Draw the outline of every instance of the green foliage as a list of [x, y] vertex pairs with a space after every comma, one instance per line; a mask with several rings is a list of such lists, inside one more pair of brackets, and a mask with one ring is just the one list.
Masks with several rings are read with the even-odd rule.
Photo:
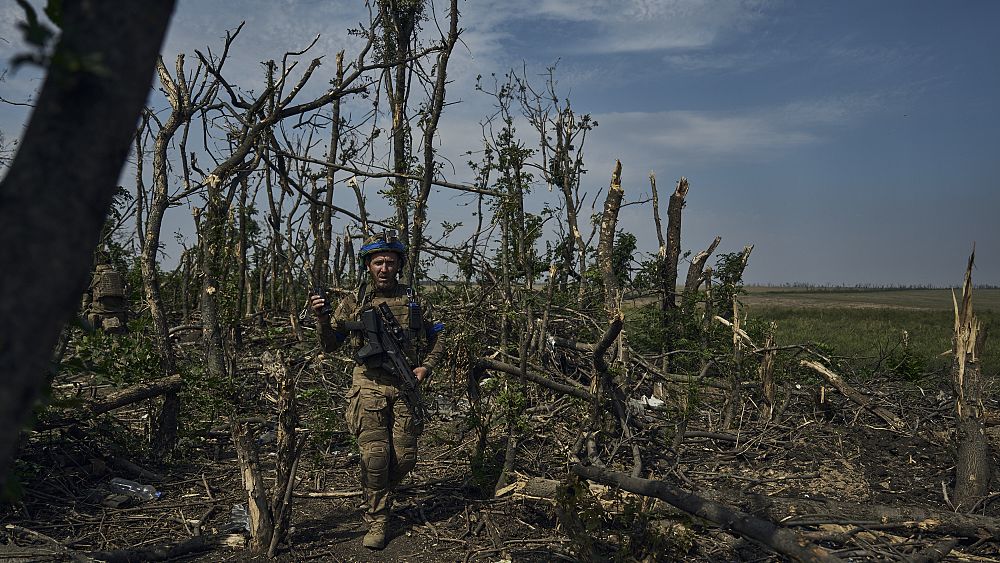
[[187, 411], [199, 413], [199, 417], [186, 422], [183, 426], [188, 432], [208, 429], [212, 422], [231, 416], [237, 405], [249, 412], [257, 407], [240, 398], [256, 395], [260, 397], [260, 380], [240, 382], [225, 374], [213, 374], [204, 362], [184, 366], [183, 370], [185, 383], [181, 396], [181, 403]]
[[622, 506], [621, 514], [612, 521], [612, 527], [622, 530], [620, 537], [620, 548], [615, 552], [614, 561], [682, 561], [694, 546], [696, 533], [686, 523], [667, 519], [656, 519], [649, 509], [652, 500], [616, 490], [618, 501]]
[[337, 433], [343, 433], [344, 427], [343, 418], [332, 407], [334, 399], [325, 387], [310, 387], [298, 390], [298, 400], [300, 405], [299, 412], [302, 419], [302, 425], [310, 429], [315, 437], [314, 441], [319, 444], [328, 443]]
[[909, 333], [904, 330], [901, 334], [900, 340], [888, 353], [885, 365], [894, 376], [910, 381], [915, 381], [926, 375], [930, 358], [916, 354], [909, 342]]
[[556, 495], [557, 511], [562, 528], [572, 541], [575, 554], [582, 560], [594, 560], [598, 546], [597, 539], [601, 534], [608, 522], [608, 516], [599, 502], [595, 499], [586, 482], [575, 475], [570, 475], [557, 489]]
[[745, 293], [742, 278], [744, 272], [743, 253], [722, 253], [718, 256], [713, 276], [716, 281], [713, 293], [714, 310], [721, 316], [729, 319], [732, 315], [732, 303]]
[[623, 231], [618, 231], [615, 238], [612, 253], [612, 264], [613, 270], [621, 287], [627, 287], [632, 281], [632, 268], [631, 266], [634, 261], [634, 256], [637, 246], [637, 239], [633, 234]]
[[632, 285], [634, 290], [641, 291], [652, 291], [658, 289], [666, 271], [666, 259], [655, 254], [648, 259], [640, 262]]
[[474, 487], [483, 493], [492, 492], [501, 473], [505, 451], [505, 440], [491, 440], [491, 434], [499, 429], [506, 429], [513, 426], [515, 432], [524, 433], [529, 431], [526, 416], [524, 412], [527, 402], [525, 390], [508, 376], [485, 378], [479, 385], [479, 399], [472, 401], [465, 421], [467, 428], [475, 432], [478, 438], [477, 444], [472, 456], [470, 468]]
[[666, 327], [664, 321], [664, 313], [656, 304], [637, 307], [624, 308], [624, 330], [628, 336], [630, 347], [642, 354], [660, 354], [666, 333]]
[[147, 333], [150, 321], [143, 316], [129, 320], [127, 333], [113, 335], [99, 330], [89, 334], [80, 334], [76, 341], [76, 353], [62, 362], [59, 370], [71, 373], [93, 373], [102, 381], [119, 386], [128, 386], [158, 376], [160, 369], [160, 360], [152, 339]]
[[[841, 369], [870, 376], [890, 376], [904, 380], [913, 381], [934, 373], [942, 373], [950, 368], [951, 357], [947, 353], [951, 348], [953, 320], [951, 312], [944, 310], [928, 310], [888, 307], [876, 309], [851, 307], [792, 307], [760, 305], [751, 308], [751, 317], [777, 321], [776, 341], [777, 345], [806, 344], [812, 349], [841, 363]], [[1000, 350], [995, 347], [986, 346], [981, 362], [985, 373], [995, 373], [1000, 365]], [[978, 312], [985, 324], [995, 323], [999, 315], [989, 311]], [[903, 330], [907, 333], [904, 345]]]

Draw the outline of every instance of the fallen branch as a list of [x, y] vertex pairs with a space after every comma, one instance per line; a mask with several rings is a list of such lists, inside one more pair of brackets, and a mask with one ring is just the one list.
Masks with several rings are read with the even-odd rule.
[[[546, 388], [556, 392], [590, 401], [592, 397], [586, 388], [573, 386], [556, 382], [527, 369], [524, 374], [525, 379]], [[516, 366], [488, 358], [479, 358], [478, 365], [482, 368], [495, 371], [499, 371], [518, 376], [522, 375], [521, 370]]]
[[880, 529], [896, 528], [922, 532], [970, 538], [1000, 537], [1000, 520], [986, 516], [937, 510], [919, 506], [893, 506], [870, 504], [858, 504], [834, 501], [829, 499], [819, 500], [736, 493], [722, 489], [704, 493], [715, 501], [731, 505], [776, 521], [780, 521], [787, 526], [796, 525], [813, 525], [822, 522], [832, 523], [860, 521], [878, 523]]
[[137, 561], [164, 561], [195, 553], [224, 547], [235, 548], [244, 548], [245, 541], [242, 534], [219, 534], [211, 535], [197, 536], [179, 543], [157, 546], [141, 549], [87, 552], [85, 556], [108, 563], [129, 563]]
[[808, 360], [801, 360], [800, 365], [811, 368], [817, 372], [831, 385], [852, 401], [873, 413], [887, 423], [894, 429], [898, 431], [903, 431], [907, 429], [906, 422], [886, 409], [872, 404], [869, 398], [846, 383], [841, 377], [819, 362]]
[[766, 546], [783, 555], [805, 562], [835, 562], [841, 560], [822, 547], [813, 544], [796, 533], [778, 526], [770, 521], [764, 520], [686, 491], [662, 481], [642, 479], [590, 466], [574, 465], [572, 471], [581, 477], [617, 487], [630, 492], [660, 499], [688, 513], [715, 523], [726, 529]]
[[146, 383], [136, 385], [112, 394], [101, 400], [88, 403], [88, 407], [93, 414], [100, 414], [153, 397], [179, 391], [183, 384], [181, 376], [176, 374], [165, 378]]

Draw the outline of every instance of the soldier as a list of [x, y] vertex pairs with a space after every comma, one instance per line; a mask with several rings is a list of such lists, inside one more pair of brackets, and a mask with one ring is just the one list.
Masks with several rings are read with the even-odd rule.
[[[361, 453], [361, 482], [364, 493], [366, 510], [364, 518], [369, 527], [363, 541], [364, 546], [373, 549], [384, 549], [393, 490], [416, 463], [418, 437], [423, 431], [423, 421], [414, 416], [418, 410], [408, 401], [399, 378], [385, 367], [383, 356], [361, 358], [356, 353], [346, 415], [347, 428], [356, 437]], [[368, 279], [362, 281], [358, 297], [348, 296], [340, 302], [332, 318], [324, 310], [326, 302], [323, 296], [313, 296], [311, 300], [325, 351], [333, 351], [348, 340], [357, 352], [365, 345], [365, 333], [355, 329], [362, 312], [385, 303], [408, 335], [403, 351], [418, 383], [428, 379], [441, 355], [443, 339], [436, 338], [443, 325], [432, 323], [425, 304], [415, 296], [413, 289], [398, 282], [398, 275], [405, 262], [406, 250], [393, 231], [387, 231], [362, 246], [358, 258], [368, 272]]]
[[127, 307], [124, 277], [109, 264], [102, 253], [99, 257], [90, 286], [88, 290], [89, 298], [86, 304], [86, 318], [95, 329], [103, 330], [110, 333], [120, 333], [126, 330]]

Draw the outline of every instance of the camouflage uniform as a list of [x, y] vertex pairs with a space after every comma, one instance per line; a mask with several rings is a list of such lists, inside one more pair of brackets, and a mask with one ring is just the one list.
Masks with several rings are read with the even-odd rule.
[[[345, 416], [349, 431], [356, 437], [361, 453], [361, 480], [367, 507], [365, 519], [370, 522], [388, 522], [392, 490], [416, 464], [417, 440], [424, 428], [415, 422], [410, 405], [404, 400], [399, 379], [381, 366], [381, 357], [369, 358], [369, 366], [359, 362], [353, 369], [353, 384], [348, 394], [348, 404]], [[385, 302], [401, 326], [409, 330], [410, 344], [404, 351], [412, 367], [421, 366], [428, 368], [428, 378], [442, 353], [442, 339], [436, 338], [435, 327], [425, 303], [412, 295], [408, 287], [399, 284], [389, 291], [372, 290], [359, 308], [356, 297], [350, 296], [340, 302], [329, 323], [320, 327], [324, 350], [333, 351], [349, 340], [355, 351], [364, 344], [361, 332], [343, 330], [343, 323], [357, 320], [362, 311]], [[419, 317], [410, 315], [419, 305]]]

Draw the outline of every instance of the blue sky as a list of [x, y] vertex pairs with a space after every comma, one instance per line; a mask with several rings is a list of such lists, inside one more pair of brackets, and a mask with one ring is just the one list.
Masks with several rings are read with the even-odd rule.
[[[664, 200], [678, 176], [691, 180], [682, 236], [683, 249], [698, 251], [720, 234], [723, 252], [737, 251], [750, 242], [756, 245], [745, 278], [751, 282], [782, 282], [958, 285], [973, 241], [977, 242], [977, 283], [1000, 283], [1000, 89], [1000, 1], [935, 2], [908, 0], [813, 2], [772, 1], [564, 0], [462, 1], [463, 40], [451, 65], [450, 105], [441, 123], [441, 149], [457, 166], [447, 172], [450, 180], [470, 182], [461, 152], [478, 145], [479, 121], [490, 111], [490, 99], [474, 91], [475, 75], [524, 67], [533, 75], [558, 61], [559, 90], [578, 111], [591, 113], [601, 125], [589, 135], [584, 153], [589, 171], [584, 183], [591, 196], [607, 184], [615, 158], [622, 159], [627, 200], [648, 199], [648, 174], [655, 171]], [[322, 36], [312, 56], [355, 48], [343, 30], [368, 17], [362, 2], [306, 0], [242, 1], [180, 0], [164, 52], [166, 59], [210, 45], [217, 49], [224, 31], [248, 20], [229, 68], [235, 82], [259, 86], [259, 61], [305, 46], [317, 33]], [[638, 236], [642, 250], [656, 251], [651, 210], [649, 204], [625, 207], [620, 226]], [[39, 82], [37, 72], [24, 69], [0, 83], [0, 96], [15, 100], [27, 99]], [[0, 11], [0, 58], [23, 49], [12, 27], [18, 9], [12, 1]], [[432, 221], [467, 219], [468, 210], [456, 205], [452, 194], [444, 190], [431, 197]], [[0, 128], [8, 139], [17, 134], [26, 116], [23, 108], [0, 106]], [[166, 230], [184, 230], [189, 213], [177, 209]], [[531, 203], [537, 207], [556, 198], [539, 185]]]

